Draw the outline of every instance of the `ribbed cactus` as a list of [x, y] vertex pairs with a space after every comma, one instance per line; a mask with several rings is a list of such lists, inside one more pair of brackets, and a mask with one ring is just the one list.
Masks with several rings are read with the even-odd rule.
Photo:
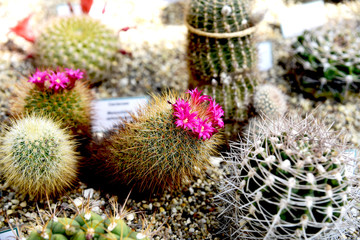
[[225, 109], [225, 121], [232, 125], [247, 119], [248, 106], [251, 100], [254, 89], [257, 84], [257, 79], [254, 73], [255, 59], [255, 47], [253, 44], [254, 23], [251, 18], [251, 12], [250, 2], [246, 0], [219, 1], [215, 0], [192, 0], [189, 4], [186, 15], [186, 24], [188, 28], [187, 50], [188, 60], [188, 66], [191, 75], [189, 85], [191, 87], [199, 86], [205, 89], [205, 93], [214, 97]]
[[224, 209], [222, 214], [227, 221], [232, 239], [312, 239], [324, 237], [334, 237], [340, 235], [344, 215], [347, 210], [347, 191], [351, 182], [347, 176], [345, 169], [351, 159], [345, 152], [346, 145], [340, 142], [336, 133], [332, 131], [320, 121], [310, 115], [303, 120], [296, 116], [274, 121], [268, 119], [263, 122], [256, 122], [256, 131], [248, 132], [246, 141], [233, 143], [226, 159], [230, 172], [229, 176], [223, 180], [218, 198], [222, 202]]
[[36, 71], [29, 79], [27, 83], [24, 79], [18, 86], [15, 93], [16, 95], [12, 100], [11, 111], [13, 115], [22, 115], [30, 113], [44, 113], [56, 119], [61, 120], [63, 127], [68, 127], [72, 134], [80, 136], [90, 136], [91, 118], [91, 107], [92, 93], [86, 84], [79, 79], [83, 78], [83, 73], [78, 70], [66, 69], [63, 71], [58, 70], [56, 71]]
[[140, 110], [136, 116], [134, 114], [132, 122], [122, 122], [119, 128], [106, 137], [94, 159], [104, 165], [96, 169], [104, 169], [105, 173], [112, 181], [122, 184], [135, 185], [139, 191], [158, 192], [165, 190], [177, 190], [195, 175], [200, 173], [209, 163], [209, 156], [215, 152], [215, 148], [221, 143], [221, 138], [218, 132], [219, 128], [223, 127], [222, 116], [223, 112], [220, 106], [208, 96], [202, 95], [196, 89], [179, 98], [173, 93], [167, 93], [161, 96], [154, 96], [151, 102]]
[[86, 15], [81, 16], [73, 16], [65, 18], [60, 18], [56, 20], [50, 25], [43, 29], [39, 37], [36, 38], [33, 51], [36, 65], [40, 67], [50, 67], [55, 68], [59, 66], [70, 68], [85, 70], [87, 75], [92, 83], [98, 82], [107, 78], [116, 65], [117, 61], [118, 41], [117, 37], [113, 31], [109, 29], [98, 20], [92, 18]]
[[293, 45], [295, 61], [295, 65], [290, 71], [289, 76], [294, 83], [293, 85], [301, 91], [308, 97], [323, 100], [327, 98], [333, 98], [339, 101], [343, 101], [350, 92], [360, 93], [360, 57], [358, 53], [360, 49], [359, 44], [359, 37], [357, 32], [349, 31], [330, 30], [326, 31], [306, 32], [297, 38], [297, 40]]
[[7, 184], [15, 188], [20, 194], [29, 195], [30, 198], [41, 198], [46, 195], [53, 196], [59, 194], [72, 185], [76, 177], [77, 171], [78, 155], [74, 150], [76, 144], [64, 130], [60, 128], [60, 124], [48, 118], [32, 115], [13, 122], [12, 126], [7, 128], [1, 139], [1, 144], [0, 153], [1, 157], [0, 164], [2, 167], [1, 171]]
[[264, 114], [269, 117], [272, 118], [280, 117], [284, 115], [287, 109], [286, 97], [285, 96], [276, 86], [269, 84], [259, 85], [255, 90], [254, 96], [253, 98], [253, 102], [255, 110], [260, 114]]
[[130, 228], [119, 216], [115, 216], [103, 219], [100, 215], [90, 211], [86, 211], [78, 214], [74, 219], [65, 217], [61, 218], [53, 217], [46, 225], [31, 232], [27, 240], [46, 240], [50, 239], [55, 240], [91, 240], [95, 239], [102, 240], [147, 240], [151, 239], [141, 232], [137, 232]]

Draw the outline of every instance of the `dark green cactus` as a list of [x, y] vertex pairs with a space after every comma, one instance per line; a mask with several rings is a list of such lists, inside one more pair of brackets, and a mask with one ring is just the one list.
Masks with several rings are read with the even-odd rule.
[[[187, 53], [188, 57], [188, 66], [191, 75], [189, 85], [190, 88], [199, 86], [205, 89], [205, 93], [214, 97], [225, 109], [225, 122], [232, 125], [245, 120], [248, 118], [248, 109], [254, 89], [258, 83], [254, 73], [255, 59], [255, 47], [253, 44], [253, 33], [255, 24], [251, 18], [251, 11], [250, 4], [247, 0], [242, 1], [192, 0], [189, 4], [186, 16], [186, 24], [188, 28]], [[233, 134], [227, 132], [227, 136]]]
[[106, 79], [117, 64], [118, 39], [114, 32], [109, 29], [98, 20], [92, 18], [86, 15], [80, 16], [73, 16], [65, 18], [59, 18], [43, 30], [40, 36], [36, 39], [34, 47], [35, 64], [40, 67], [50, 67], [55, 68], [59, 66], [70, 68], [85, 70], [92, 83]]
[[273, 121], [267, 120], [254, 122], [255, 126], [249, 130], [246, 141], [233, 143], [226, 159], [231, 173], [223, 182], [218, 197], [225, 205], [223, 214], [226, 219], [232, 238], [237, 239], [249, 238], [254, 239], [315, 239], [315, 237], [324, 237], [328, 239], [338, 239], [334, 236], [341, 236], [341, 231], [338, 227], [343, 223], [345, 214], [349, 201], [347, 201], [347, 190], [353, 182], [347, 178], [345, 169], [352, 159], [345, 153], [346, 145], [339, 141], [337, 132], [332, 132], [324, 123], [310, 116], [303, 120], [296, 116]]
[[322, 100], [329, 98], [333, 98], [338, 101], [343, 101], [351, 93], [360, 93], [360, 69], [359, 40], [359, 36], [357, 32], [339, 32], [339, 30], [321, 31], [311, 32], [307, 31], [302, 35], [298, 37], [296, 42], [293, 44], [295, 65], [290, 70], [288, 76], [292, 82], [293, 87], [302, 92], [308, 97], [313, 99]]

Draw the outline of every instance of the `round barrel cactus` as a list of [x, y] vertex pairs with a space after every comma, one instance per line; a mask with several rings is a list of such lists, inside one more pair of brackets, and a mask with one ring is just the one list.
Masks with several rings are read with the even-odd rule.
[[280, 117], [284, 115], [287, 109], [286, 97], [285, 96], [276, 86], [269, 84], [265, 84], [257, 87], [254, 94], [253, 100], [253, 104], [256, 111], [260, 114], [264, 114], [269, 117], [272, 118]]
[[341, 236], [341, 229], [349, 204], [347, 192], [353, 183], [345, 169], [351, 159], [345, 151], [346, 145], [340, 142], [336, 133], [331, 131], [327, 126], [312, 116], [303, 119], [293, 116], [274, 121], [268, 120], [253, 122], [258, 125], [250, 129], [246, 140], [232, 143], [230, 151], [226, 158], [230, 173], [221, 184], [221, 189], [218, 198], [225, 208], [222, 214], [227, 222], [232, 239], [316, 239], [324, 238], [329, 239]]
[[86, 15], [55, 19], [51, 24], [41, 31], [41, 34], [36, 38], [33, 51], [36, 65], [40, 67], [48, 67], [55, 68], [59, 66], [76, 69], [81, 69], [85, 71], [92, 83], [106, 79], [117, 64], [118, 39], [115, 33], [98, 20], [92, 18]]
[[8, 127], [1, 139], [0, 153], [1, 157], [0, 163], [3, 176], [7, 184], [16, 188], [19, 193], [27, 195], [31, 198], [42, 198], [46, 196], [55, 196], [61, 193], [73, 184], [77, 175], [78, 155], [75, 151], [76, 144], [67, 133], [66, 131], [60, 128], [60, 123], [46, 117], [40, 117], [35, 115], [31, 115], [18, 120], [14, 120], [12, 126]]
[[24, 80], [17, 85], [15, 96], [12, 100], [11, 109], [12, 114], [17, 116], [35, 113], [44, 113], [62, 122], [62, 126], [68, 128], [72, 134], [76, 136], [87, 137], [91, 137], [91, 100], [93, 99], [91, 91], [85, 82], [82, 82], [83, 74], [80, 70], [67, 69], [49, 70], [41, 71], [37, 70], [32, 76], [30, 76], [27, 82]]
[[96, 169], [105, 169], [103, 175], [110, 177], [111, 181], [122, 184], [135, 185], [139, 192], [160, 192], [165, 190], [176, 191], [195, 175], [201, 173], [209, 164], [209, 158], [221, 141], [221, 134], [217, 132], [224, 126], [222, 119], [223, 112], [220, 106], [209, 96], [201, 95], [201, 91], [195, 89], [180, 97], [173, 93], [167, 93], [160, 96], [154, 95], [152, 101], [141, 109], [137, 115], [133, 115], [133, 121], [122, 121], [117, 129], [106, 137], [95, 155], [94, 161], [101, 165]]

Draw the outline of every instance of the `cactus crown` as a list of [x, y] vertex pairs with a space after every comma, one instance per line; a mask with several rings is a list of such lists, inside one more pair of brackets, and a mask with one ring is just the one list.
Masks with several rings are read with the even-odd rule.
[[301, 72], [298, 77], [297, 81], [298, 87], [310, 97], [322, 100], [326, 98], [334, 98], [339, 101], [344, 100], [350, 92], [358, 93], [360, 90], [360, 81], [359, 77], [360, 71], [360, 59], [358, 55], [359, 45], [358, 35], [351, 32], [345, 33], [340, 33], [333, 30], [328, 31], [312, 32], [306, 31], [303, 35], [299, 36], [297, 40], [293, 45], [296, 63]]
[[44, 197], [46, 193], [51, 196], [60, 193], [73, 184], [77, 171], [77, 161], [78, 157], [74, 150], [75, 144], [68, 134], [60, 127], [59, 123], [54, 122], [50, 119], [43, 117], [38, 117], [33, 115], [13, 122], [13, 125], [7, 129], [5, 134], [1, 140], [2, 144], [1, 149], [3, 173], [8, 184], [18, 188], [19, 192], [34, 198], [40, 198]]
[[118, 48], [117, 38], [115, 34], [99, 21], [86, 16], [60, 18], [51, 25], [44, 29], [42, 33], [36, 40], [34, 48], [36, 64], [39, 66], [55, 67], [60, 66], [84, 69], [93, 83], [102, 80], [108, 76], [116, 62], [116, 56]]
[[226, 178], [221, 187], [221, 193], [217, 196], [226, 206], [223, 214], [228, 220], [232, 236], [236, 239], [250, 238], [255, 239], [303, 239], [312, 239], [316, 237], [340, 234], [337, 228], [333, 233], [329, 230], [342, 222], [348, 204], [346, 192], [350, 183], [345, 173], [345, 167], [350, 159], [345, 153], [345, 145], [339, 142], [337, 134], [331, 131], [321, 122], [310, 116], [303, 120], [296, 116], [275, 121], [267, 120], [260, 122], [255, 122], [257, 131], [248, 130], [246, 141], [231, 143], [231, 149], [226, 160], [230, 168], [231, 176]]

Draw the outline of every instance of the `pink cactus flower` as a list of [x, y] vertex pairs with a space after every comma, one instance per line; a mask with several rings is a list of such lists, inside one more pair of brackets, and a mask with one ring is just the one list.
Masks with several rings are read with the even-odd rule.
[[65, 71], [67, 75], [67, 77], [73, 80], [75, 80], [82, 79], [84, 74], [80, 69], [72, 70], [74, 69], [65, 68]]
[[43, 85], [44, 83], [47, 79], [49, 75], [47, 71], [42, 71], [36, 70], [36, 72], [29, 78], [28, 82], [34, 83], [36, 84]]
[[63, 89], [67, 87], [67, 83], [70, 81], [68, 77], [67, 77], [65, 73], [61, 72], [56, 72], [58, 73], [52, 72], [51, 76], [50, 74], [49, 76], [49, 80], [50, 84], [49, 88], [52, 88], [56, 90], [56, 92], [59, 88], [63, 88]]
[[222, 119], [224, 112], [219, 104], [216, 103], [214, 99], [209, 96], [205, 95], [201, 95], [201, 91], [195, 89], [193, 90], [188, 90], [186, 93], [190, 94], [190, 99], [186, 100], [182, 99], [178, 99], [173, 105], [174, 114], [175, 120], [175, 125], [184, 129], [191, 131], [197, 138], [205, 140], [210, 139], [212, 135], [219, 131], [217, 130], [224, 127], [224, 123]]

